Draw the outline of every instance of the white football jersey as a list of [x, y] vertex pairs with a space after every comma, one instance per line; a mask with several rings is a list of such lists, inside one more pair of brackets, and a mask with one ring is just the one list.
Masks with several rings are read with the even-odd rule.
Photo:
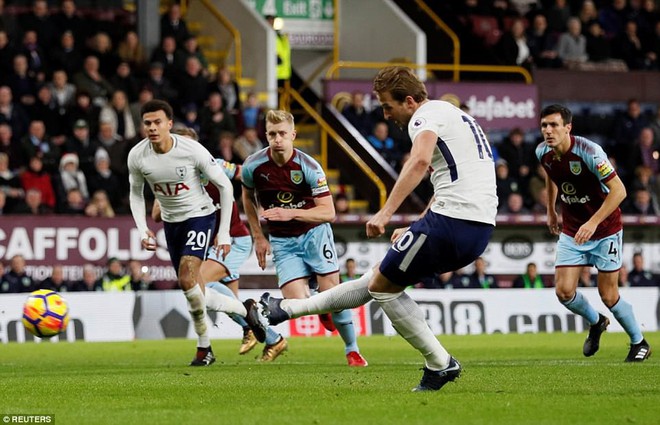
[[450, 217], [495, 225], [498, 201], [496, 193], [496, 183], [494, 163], [491, 149], [486, 137], [476, 120], [458, 108], [445, 101], [431, 100], [422, 105], [411, 118], [408, 127], [409, 135], [414, 144], [417, 136], [424, 131], [430, 131], [437, 135], [437, 140], [430, 166], [430, 178], [434, 188], [435, 199], [431, 206], [432, 211]]
[[[229, 205], [234, 201], [231, 183], [217, 162], [204, 146], [192, 139], [172, 133], [173, 145], [169, 152], [161, 154], [155, 152], [149, 139], [145, 138], [132, 148], [128, 156], [129, 179], [131, 190], [131, 210], [137, 226], [143, 235], [146, 230], [143, 191], [145, 180], [161, 205], [161, 214], [163, 221], [173, 223], [181, 222], [190, 218], [209, 215], [216, 210], [213, 201], [203, 187], [200, 176], [201, 172], [213, 183], [229, 189]], [[228, 235], [229, 219], [225, 227], [221, 221], [219, 232], [219, 237], [223, 234], [224, 226]], [[231, 211], [231, 207], [225, 210]]]

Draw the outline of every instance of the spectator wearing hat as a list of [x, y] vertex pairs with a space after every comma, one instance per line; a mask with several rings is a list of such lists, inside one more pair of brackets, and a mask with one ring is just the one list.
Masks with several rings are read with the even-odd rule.
[[70, 153], [77, 155], [79, 162], [79, 169], [88, 177], [94, 169], [94, 157], [99, 145], [97, 141], [90, 138], [90, 129], [87, 122], [83, 119], [77, 119], [73, 125], [72, 131], [73, 135], [68, 139], [65, 145], [65, 150]]
[[89, 199], [89, 195], [86, 178], [84, 174], [79, 168], [79, 160], [77, 155], [73, 153], [67, 153], [62, 156], [59, 167], [59, 172], [54, 175], [53, 184], [55, 190], [57, 201], [57, 207], [56, 211], [61, 213], [67, 210], [67, 206], [71, 206], [69, 200], [69, 194], [73, 189], [77, 189], [82, 201], [85, 202]]
[[119, 178], [111, 169], [110, 156], [104, 148], [100, 148], [96, 151], [94, 165], [94, 171], [89, 175], [88, 182], [88, 188], [90, 193], [95, 193], [100, 190], [106, 191], [109, 200], [115, 211], [124, 211], [123, 204], [121, 185]]
[[95, 289], [109, 292], [128, 291], [132, 290], [131, 285], [131, 279], [130, 275], [126, 274], [120, 261], [115, 257], [113, 257], [108, 259], [105, 272], [96, 284]]
[[90, 132], [93, 135], [97, 133], [98, 129], [98, 120], [101, 108], [93, 104], [90, 94], [83, 90], [77, 90], [76, 92], [74, 104], [70, 108], [68, 112], [69, 122], [73, 128], [74, 123], [81, 119], [86, 122]]

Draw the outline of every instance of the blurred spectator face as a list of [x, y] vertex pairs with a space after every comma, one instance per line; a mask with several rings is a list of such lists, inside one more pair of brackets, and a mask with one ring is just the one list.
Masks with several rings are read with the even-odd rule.
[[364, 97], [363, 93], [359, 92], [354, 92], [352, 97], [352, 101], [355, 108], [358, 109], [362, 108], [364, 103]]
[[76, 97], [76, 105], [80, 108], [84, 110], [88, 108], [91, 104], [91, 98], [85, 93], [78, 93]]
[[255, 93], [249, 93], [246, 101], [247, 107], [253, 108], [257, 108], [258, 106], [258, 101], [257, 97]]
[[20, 255], [15, 255], [17, 256], [12, 257], [10, 263], [10, 269], [16, 273], [17, 274], [23, 274], [25, 270], [25, 261], [24, 257]]
[[637, 254], [638, 255], [633, 255], [633, 269], [639, 271], [643, 270], [644, 265], [643, 262], [643, 258], [641, 255]]
[[41, 172], [43, 168], [43, 163], [40, 157], [36, 156], [35, 156], [30, 159], [29, 164], [29, 169], [34, 172], [37, 173]]
[[45, 125], [43, 121], [37, 120], [35, 120], [30, 123], [29, 128], [29, 132], [30, 136], [36, 137], [38, 139], [42, 141], [45, 135]]
[[581, 22], [579, 18], [573, 17], [568, 20], [567, 25], [568, 32], [573, 36], [576, 37], [580, 35], [581, 31]]
[[64, 277], [63, 268], [61, 265], [54, 265], [51, 274], [51, 278], [53, 282], [59, 285], [60, 284], [64, 281]]
[[40, 103], [46, 104], [46, 105], [50, 103], [52, 99], [52, 94], [48, 86], [41, 86], [37, 94], [38, 99], [42, 102]]
[[162, 39], [162, 48], [165, 53], [172, 54], [175, 52], [176, 48], [176, 42], [174, 37], [168, 36]]
[[99, 137], [104, 140], [108, 140], [113, 138], [114, 136], [114, 130], [112, 124], [108, 122], [101, 122], [99, 126]]
[[191, 76], [197, 76], [200, 72], [202, 69], [201, 65], [199, 61], [196, 57], [189, 57], [186, 61], [185, 69], [187, 74]]
[[69, 50], [73, 49], [75, 44], [75, 40], [72, 33], [69, 31], [67, 31], [62, 34], [61, 39], [61, 46], [62, 46], [64, 50]]
[[646, 127], [641, 130], [639, 138], [639, 143], [641, 147], [645, 148], [649, 148], [653, 145], [654, 139], [654, 134], [651, 128], [647, 127]]
[[162, 79], [163, 75], [163, 68], [160, 66], [150, 66], [149, 70], [149, 74], [152, 79], [156, 81], [158, 81]]
[[85, 58], [84, 63], [84, 68], [87, 73], [94, 73], [98, 72], [99, 66], [99, 59], [94, 56], [89, 56]]
[[637, 118], [641, 113], [641, 106], [639, 102], [635, 100], [632, 100], [628, 102], [627, 110], [630, 117]]
[[89, 289], [90, 289], [94, 286], [96, 279], [96, 272], [93, 266], [89, 265], [87, 265], [83, 267], [83, 281], [85, 282]]
[[[6, 205], [6, 195], [4, 191], [0, 191], [0, 211], [4, 209]], [[2, 271], [0, 271], [0, 276], [2, 276]]]
[[509, 169], [507, 164], [500, 162], [496, 165], [496, 174], [497, 178], [503, 180], [507, 178], [508, 178], [509, 173]]
[[6, 32], [2, 30], [0, 30], [0, 48], [3, 48], [7, 46], [8, 42], [8, 37]]
[[28, 69], [28, 65], [27, 58], [23, 55], [18, 54], [20, 55], [15, 56], [13, 62], [13, 67], [14, 73], [18, 76], [22, 76], [26, 75]]
[[234, 141], [234, 135], [228, 132], [222, 132], [219, 139], [219, 144], [221, 149], [230, 149], [233, 147]]
[[48, 8], [47, 1], [45, 0], [36, 0], [33, 4], [33, 8], [32, 8], [34, 15], [41, 18], [46, 17], [48, 14]]
[[12, 143], [11, 142], [13, 134], [11, 127], [7, 124], [6, 123], [2, 123], [1, 125], [0, 123], [0, 144], [4, 145], [8, 145]]
[[350, 209], [348, 200], [345, 195], [344, 197], [343, 195], [338, 195], [335, 199], [335, 209], [336, 213], [348, 213]]
[[96, 204], [99, 209], [103, 209], [107, 208], [109, 204], [109, 199], [108, 201], [107, 193], [104, 191], [100, 190], [95, 192], [92, 198], [92, 201]]
[[193, 53], [197, 51], [198, 45], [197, 39], [193, 36], [192, 36], [185, 40], [184, 45], [184, 49], [188, 52]]
[[117, 70], [117, 75], [122, 78], [126, 78], [130, 75], [131, 71], [130, 67], [127, 62], [122, 62], [118, 65]]
[[374, 136], [378, 139], [382, 141], [384, 141], [388, 136], [388, 127], [386, 123], [380, 123], [376, 124], [373, 131]]
[[120, 262], [118, 261], [112, 261], [108, 266], [108, 271], [113, 274], [116, 275], [121, 275], [122, 273], [122, 266]]
[[179, 5], [175, 3], [173, 3], [170, 7], [169, 11], [168, 12], [168, 16], [171, 21], [176, 21], [180, 20], [181, 16], [181, 10]]
[[112, 102], [111, 100], [112, 105], [115, 109], [120, 111], [126, 108], [127, 106], [127, 100], [126, 95], [123, 91], [119, 90], [115, 91], [112, 97]]
[[139, 44], [139, 39], [137, 33], [134, 31], [128, 31], [125, 37], [125, 41], [128, 46], [132, 48], [137, 48]]
[[112, 50], [112, 45], [110, 37], [105, 33], [102, 32], [95, 35], [93, 42], [94, 46], [97, 51], [103, 53], [108, 52]]
[[247, 141], [254, 145], [261, 144], [260, 139], [259, 141], [256, 129], [252, 128], [247, 128], [246, 130], [245, 128], [243, 135]]
[[54, 87], [60, 89], [64, 87], [68, 81], [68, 77], [66, 72], [62, 70], [58, 70], [53, 73], [53, 83]]
[[633, 21], [629, 21], [625, 24], [625, 28], [624, 30], [626, 34], [630, 37], [633, 37], [637, 35], [637, 24]]
[[510, 211], [514, 213], [518, 212], [522, 209], [523, 205], [523, 199], [521, 195], [517, 193], [511, 193], [507, 199], [507, 203], [509, 210]]
[[5, 106], [9, 106], [12, 102], [12, 94], [11, 89], [7, 86], [3, 86], [1, 87], [0, 88], [0, 107]]
[[589, 33], [594, 37], [601, 37], [604, 33], [601, 26], [600, 25], [597, 21], [592, 21], [589, 26]]
[[71, 0], [63, 0], [61, 6], [61, 10], [66, 16], [70, 17], [74, 15], [76, 11], [75, 1]]
[[25, 199], [26, 204], [32, 209], [35, 210], [41, 205], [42, 197], [41, 193], [39, 190], [35, 189], [31, 189], [26, 192]]
[[474, 264], [475, 268], [475, 271], [480, 274], [484, 274], [486, 269], [486, 264], [484, 259], [480, 257], [475, 260]]
[[524, 36], [525, 28], [523, 21], [520, 19], [515, 19], [513, 23], [510, 31], [514, 38], [516, 39], [520, 38]]
[[26, 31], [23, 38], [23, 45], [27, 47], [32, 48], [36, 47], [38, 42], [38, 33], [37, 35], [36, 31], [33, 31], [29, 30], [31, 31]]
[[153, 92], [148, 89], [144, 89], [139, 92], [138, 101], [141, 105], [153, 99]]
[[[4, 172], [8, 170], [9, 159], [7, 154], [4, 153], [0, 153], [0, 172]], [[4, 193], [4, 191], [0, 189], [0, 193]]]
[[214, 111], [218, 111], [222, 109], [222, 98], [220, 94], [216, 92], [209, 94], [208, 101], [208, 106], [210, 110]]
[[87, 140], [89, 137], [89, 128], [87, 127], [81, 127], [75, 126], [73, 130], [74, 136], [77, 139], [83, 141]]
[[531, 263], [527, 265], [527, 275], [532, 279], [534, 279], [537, 275], [537, 268], [536, 264], [532, 263]]
[[347, 259], [349, 260], [346, 260], [346, 273], [350, 276], [351, 276], [355, 275], [356, 271], [356, 264], [355, 260], [351, 259]]
[[82, 209], [84, 207], [85, 203], [84, 199], [79, 189], [72, 189], [67, 192], [67, 201], [68, 205], [74, 208], [78, 208]]
[[523, 144], [524, 140], [524, 136], [521, 130], [516, 128], [517, 129], [513, 129], [509, 135], [510, 140], [514, 146], [520, 146]]
[[650, 194], [647, 190], [643, 189], [642, 189], [635, 191], [635, 204], [641, 207], [648, 207], [650, 204]]

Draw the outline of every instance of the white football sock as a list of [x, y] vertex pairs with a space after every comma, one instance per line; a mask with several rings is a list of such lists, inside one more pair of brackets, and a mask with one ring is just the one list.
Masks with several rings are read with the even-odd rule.
[[370, 280], [373, 275], [373, 269], [366, 273], [366, 274], [355, 280], [344, 282], [328, 290], [324, 291], [305, 299], [286, 299], [281, 302], [280, 307], [286, 311], [293, 318], [308, 315], [339, 311], [347, 309], [351, 309], [365, 304], [372, 299], [367, 288]]
[[424, 356], [427, 368], [434, 370], [440, 370], [445, 368], [449, 365], [450, 355], [440, 343], [431, 330], [425, 320], [424, 314], [417, 303], [404, 292], [394, 293], [370, 292], [374, 300], [376, 300], [392, 323], [393, 327], [406, 341], [420, 352]]
[[234, 313], [244, 317], [248, 314], [243, 304], [237, 299], [228, 297], [227, 295], [222, 294], [211, 288], [207, 287], [205, 297], [207, 310], [227, 313], [228, 314]]
[[198, 347], [205, 348], [210, 346], [210, 340], [207, 333], [205, 306], [205, 298], [200, 286], [196, 284], [191, 288], [183, 292], [188, 302], [189, 310], [194, 325], [195, 331], [198, 336]]

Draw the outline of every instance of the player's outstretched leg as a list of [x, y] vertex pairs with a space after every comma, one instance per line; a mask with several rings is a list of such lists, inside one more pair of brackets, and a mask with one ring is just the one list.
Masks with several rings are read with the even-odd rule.
[[[249, 327], [244, 317], [248, 313], [244, 305], [238, 299], [232, 290], [226, 285], [218, 281], [206, 283], [207, 293], [206, 298], [207, 310], [224, 312], [236, 323], [243, 328], [243, 336], [239, 350], [239, 355], [244, 355], [253, 349], [258, 342], [253, 331]], [[219, 293], [220, 296], [216, 297], [215, 292]]]
[[[284, 299], [273, 297], [271, 296], [269, 292], [262, 294], [262, 295], [257, 307], [259, 311], [258, 317], [265, 318], [270, 325], [277, 325], [292, 318], [286, 311], [281, 308], [281, 303]], [[252, 327], [249, 319], [248, 323]]]

